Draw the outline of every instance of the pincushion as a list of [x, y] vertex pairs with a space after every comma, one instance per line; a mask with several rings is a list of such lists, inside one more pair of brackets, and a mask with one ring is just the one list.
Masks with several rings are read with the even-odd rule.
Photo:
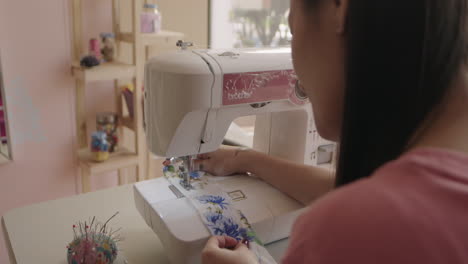
[[117, 213], [103, 224], [96, 222], [94, 217], [89, 225], [85, 222], [79, 222], [78, 225], [73, 225], [74, 239], [67, 247], [67, 260], [68, 264], [113, 264], [118, 254], [117, 242], [121, 240], [120, 236], [117, 234], [120, 229], [114, 230], [107, 227], [109, 221], [119, 213]]

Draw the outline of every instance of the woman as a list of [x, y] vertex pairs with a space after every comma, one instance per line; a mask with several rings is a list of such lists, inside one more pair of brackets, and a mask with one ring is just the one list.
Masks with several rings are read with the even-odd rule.
[[[199, 163], [207, 171], [219, 175], [250, 171], [305, 204], [330, 191], [334, 185], [337, 189], [316, 200], [296, 222], [290, 238], [290, 246], [282, 263], [426, 263], [468, 263], [468, 81], [466, 70], [468, 35], [467, 12], [468, 0], [291, 0], [290, 26], [294, 35], [292, 45], [294, 65], [300, 81], [312, 104], [318, 130], [323, 137], [341, 143], [335, 184], [326, 173], [316, 168], [296, 165], [252, 151], [225, 149], [203, 156]], [[227, 237], [214, 237], [209, 240], [202, 254], [203, 263], [257, 263], [245, 245]]]

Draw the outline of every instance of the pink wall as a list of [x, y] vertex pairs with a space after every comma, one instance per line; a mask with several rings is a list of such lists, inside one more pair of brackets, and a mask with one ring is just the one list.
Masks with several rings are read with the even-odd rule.
[[[6, 165], [0, 165], [0, 216], [11, 209], [43, 201], [77, 194], [79, 187], [79, 176], [74, 155], [75, 136], [74, 125], [74, 83], [69, 73], [70, 57], [70, 39], [67, 0], [50, 0], [46, 1], [28, 0], [19, 1], [13, 0], [0, 0], [0, 46], [9, 111], [13, 142], [14, 162]], [[109, 1], [84, 0], [84, 9], [89, 15], [84, 28], [92, 28], [86, 35], [96, 35], [100, 32], [111, 30], [110, 12], [108, 10]], [[111, 94], [110, 83], [100, 83], [90, 87], [87, 99], [90, 111], [90, 118], [95, 112], [113, 109], [112, 99], [106, 104], [102, 104]], [[114, 180], [111, 175], [102, 177], [100, 182], [95, 182], [95, 186], [99, 188], [114, 185]], [[8, 263], [3, 237], [0, 232], [0, 264]]]

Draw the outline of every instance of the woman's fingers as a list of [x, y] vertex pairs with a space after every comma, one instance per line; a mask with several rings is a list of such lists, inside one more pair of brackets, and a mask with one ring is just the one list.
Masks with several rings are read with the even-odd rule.
[[194, 170], [203, 171], [215, 176], [222, 176], [231, 175], [238, 172], [235, 166], [235, 153], [238, 148], [221, 148], [214, 152], [203, 154], [198, 155], [196, 160], [194, 160]]
[[210, 158], [209, 154], [210, 156], [210, 153], [205, 153], [203, 154], [199, 154], [197, 155], [197, 159], [201, 159], [203, 160], [208, 159]]
[[233, 248], [237, 248], [238, 244], [242, 244], [235, 239], [231, 237], [225, 236], [212, 236], [208, 241], [206, 245], [206, 248], [209, 249], [228, 248], [227, 249]]
[[237, 240], [231, 237], [227, 236], [223, 236], [225, 244], [224, 243], [224, 248], [229, 248], [227, 249], [234, 248], [239, 244], [240, 244]]
[[248, 246], [246, 244], [242, 243], [239, 242], [234, 248], [234, 251], [241, 252], [248, 252], [249, 250]]
[[210, 172], [211, 168], [209, 160], [199, 159], [193, 161], [194, 163], [194, 169], [197, 171], [202, 171], [211, 173]]

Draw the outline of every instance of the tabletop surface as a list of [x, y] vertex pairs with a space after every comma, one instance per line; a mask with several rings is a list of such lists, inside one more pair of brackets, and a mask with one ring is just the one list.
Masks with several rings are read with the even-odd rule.
[[[111, 221], [111, 227], [122, 227], [121, 235], [125, 239], [118, 244], [123, 257], [131, 264], [137, 264], [156, 263], [160, 264], [169, 263], [163, 247], [157, 236], [146, 224], [134, 205], [133, 190], [132, 184], [105, 190], [47, 202], [9, 211], [3, 218], [4, 230], [6, 236], [10, 243], [9, 247], [18, 264], [40, 263], [57, 264], [66, 264], [66, 247], [73, 237], [72, 225], [81, 220], [85, 221], [95, 216], [99, 221], [105, 221], [117, 211], [119, 215]], [[282, 240], [266, 247], [278, 261], [287, 247], [287, 240]]]

